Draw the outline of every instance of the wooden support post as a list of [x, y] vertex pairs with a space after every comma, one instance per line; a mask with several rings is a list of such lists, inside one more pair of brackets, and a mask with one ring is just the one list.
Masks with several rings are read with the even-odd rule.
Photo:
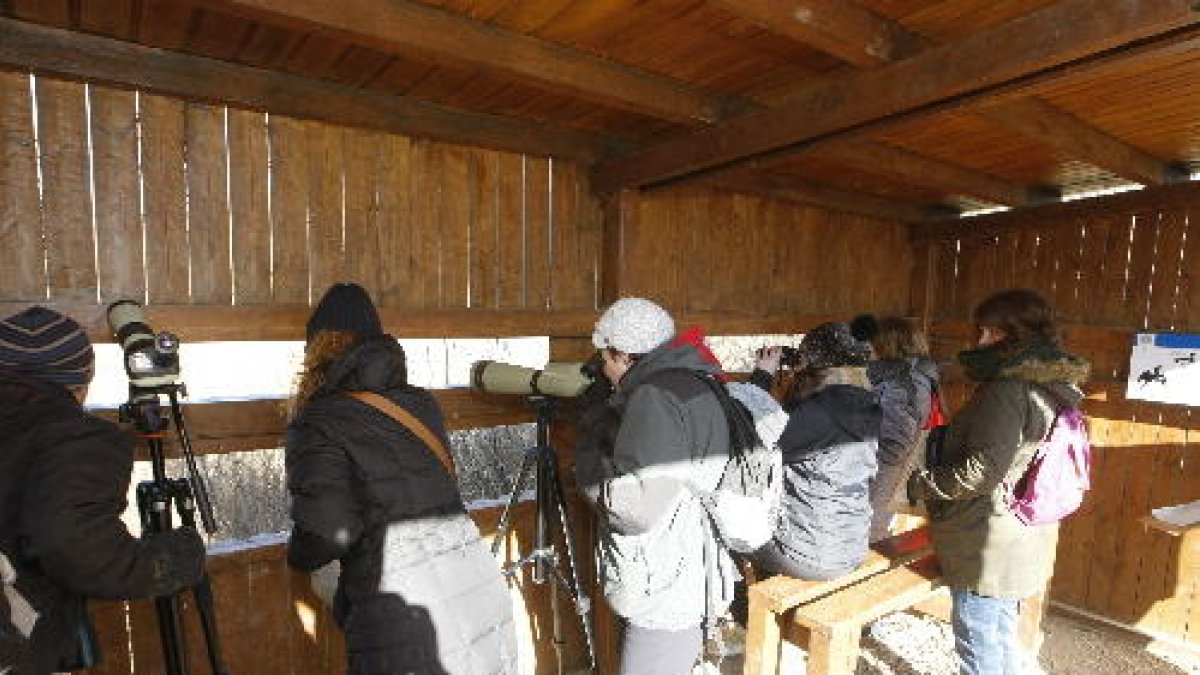
[[810, 634], [807, 665], [806, 672], [810, 675], [853, 675], [858, 657], [861, 626], [855, 622], [825, 627], [814, 628]]
[[749, 602], [749, 616], [745, 643], [746, 648], [744, 671], [745, 675], [775, 675], [779, 668], [779, 653], [781, 642], [781, 625], [789, 614], [777, 614], [769, 610], [771, 600], [766, 593], [763, 586], [751, 583], [748, 590]]

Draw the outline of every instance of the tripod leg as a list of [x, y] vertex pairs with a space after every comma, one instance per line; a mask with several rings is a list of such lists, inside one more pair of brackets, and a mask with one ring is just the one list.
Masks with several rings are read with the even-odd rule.
[[215, 604], [209, 577], [207, 573], [192, 590], [205, 637], [210, 667], [213, 675], [229, 675], [222, 657], [216, 621]]
[[[188, 675], [184, 628], [178, 594], [158, 597], [154, 601], [163, 654], [166, 675]], [[144, 532], [149, 533], [167, 532], [172, 528], [170, 506], [172, 500], [170, 483], [165, 479], [139, 483], [136, 494], [139, 512]]]
[[556, 467], [551, 467], [552, 477], [550, 488], [553, 493], [552, 498], [556, 508], [563, 542], [567, 554], [566, 559], [569, 577], [563, 581], [570, 591], [579, 617], [587, 648], [590, 666], [594, 672], [597, 666], [592, 620], [591, 599], [584, 593], [578, 574], [578, 561], [574, 541], [573, 530], [566, 507], [561, 481]]
[[511, 524], [510, 520], [514, 509], [520, 498], [521, 491], [534, 468], [536, 461], [536, 454], [531, 450], [527, 450], [517, 477], [514, 481], [509, 500], [502, 513], [492, 545], [492, 552], [493, 556], [498, 554], [502, 542], [506, 540]]

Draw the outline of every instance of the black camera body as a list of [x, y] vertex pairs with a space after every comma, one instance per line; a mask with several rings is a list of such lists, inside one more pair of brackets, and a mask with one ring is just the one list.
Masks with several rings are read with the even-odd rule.
[[[801, 366], [803, 361], [801, 353], [797, 347], [785, 345], [777, 347], [781, 350], [780, 367], [795, 369]], [[757, 357], [761, 358], [765, 352], [769, 347], [763, 347], [758, 350]]]

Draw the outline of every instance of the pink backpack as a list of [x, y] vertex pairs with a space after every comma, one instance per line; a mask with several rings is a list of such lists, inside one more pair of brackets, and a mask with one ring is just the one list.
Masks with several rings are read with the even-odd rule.
[[1091, 452], [1085, 420], [1079, 408], [1068, 407], [1059, 411], [1052, 423], [1046, 438], [1041, 444], [1024, 475], [1010, 491], [1009, 508], [1027, 526], [1056, 523], [1077, 510], [1082, 503], [1084, 494], [1090, 487]]

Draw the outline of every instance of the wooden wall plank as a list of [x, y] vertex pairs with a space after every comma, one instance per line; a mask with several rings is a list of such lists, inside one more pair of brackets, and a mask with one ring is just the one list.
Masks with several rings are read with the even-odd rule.
[[267, 675], [290, 675], [301, 667], [292, 651], [292, 644], [288, 638], [291, 618], [293, 611], [289, 587], [289, 572], [283, 560], [265, 560], [251, 563], [247, 575], [248, 595], [255, 600], [252, 605], [257, 610], [251, 613], [247, 634], [259, 636], [258, 642], [275, 646], [270, 650], [256, 649], [247, 667], [237, 672], [252, 672]]
[[42, 240], [42, 225], [37, 180], [37, 152], [34, 140], [30, 79], [28, 74], [0, 71], [0, 195], [0, 248], [6, 251], [6, 262], [0, 270], [0, 292], [6, 299], [34, 301], [46, 298], [45, 252]]
[[185, 110], [185, 148], [189, 255], [191, 275], [191, 298], [193, 302], [211, 304], [232, 304], [232, 266], [230, 246], [230, 216], [228, 194], [228, 159], [225, 138], [225, 108], [198, 104], [188, 104]]
[[271, 228], [268, 191], [271, 159], [268, 150], [268, 133], [266, 117], [263, 113], [239, 110], [230, 108], [228, 112], [228, 135], [230, 202], [232, 217], [232, 251], [233, 297], [236, 304], [264, 304], [271, 301]]
[[184, 106], [179, 100], [153, 95], [141, 95], [139, 101], [142, 132], [142, 156], [144, 227], [146, 262], [147, 296], [150, 303], [186, 303], [190, 301], [189, 276], [189, 255], [186, 226], [184, 168]]
[[408, 265], [410, 272], [410, 301], [412, 307], [437, 307], [440, 296], [439, 275], [440, 256], [438, 230], [438, 216], [439, 192], [442, 186], [438, 179], [441, 163], [435, 144], [424, 141], [414, 141], [412, 147], [410, 196], [412, 207], [412, 226], [410, 230]]
[[538, 157], [527, 157], [524, 182], [525, 198], [525, 210], [524, 217], [526, 229], [525, 248], [525, 272], [526, 288], [525, 307], [532, 309], [551, 309], [550, 276], [554, 271], [550, 266], [551, 252], [550, 207], [551, 168], [549, 159]]
[[271, 298], [274, 303], [309, 303], [310, 296], [308, 241], [309, 161], [308, 139], [304, 123], [287, 118], [272, 116], [268, 124], [271, 181], [270, 194], [270, 216], [272, 255], [271, 276]]
[[1150, 295], [1146, 320], [1147, 328], [1158, 330], [1171, 330], [1177, 327], [1177, 315], [1179, 303], [1180, 281], [1187, 231], [1186, 213], [1178, 212], [1163, 212], [1158, 223], [1158, 235], [1153, 269], [1148, 281]]
[[69, 302], [93, 300], [97, 297], [97, 280], [93, 231], [89, 161], [88, 127], [84, 85], [48, 79], [38, 79], [36, 85], [42, 193], [42, 227], [46, 243], [47, 272], [51, 299]]
[[1150, 295], [1151, 272], [1156, 260], [1156, 254], [1160, 217], [1158, 212], [1147, 212], [1139, 214], [1134, 217], [1128, 268], [1126, 272], [1125, 291], [1125, 306], [1121, 323], [1145, 329]]
[[91, 116], [90, 120], [94, 169], [93, 174], [99, 286], [101, 301], [108, 303], [122, 298], [145, 299], [143, 235], [141, 217], [136, 101], [134, 92], [92, 86], [89, 91]]
[[94, 625], [98, 649], [101, 655], [101, 660], [98, 666], [87, 671], [92, 675], [127, 675], [132, 672], [129, 648], [130, 635], [127, 625], [128, 604], [123, 601], [103, 601], [91, 599], [86, 604]]
[[473, 157], [474, 180], [469, 181], [473, 191], [469, 197], [471, 206], [470, 229], [471, 244], [469, 282], [470, 296], [467, 306], [493, 308], [499, 307], [499, 268], [502, 263], [498, 260], [499, 234], [499, 219], [500, 153], [484, 150], [474, 150]]
[[578, 181], [575, 167], [569, 163], [553, 160], [551, 167], [551, 203], [550, 208], [551, 250], [550, 307], [554, 309], [567, 309], [581, 306], [583, 271], [580, 266], [580, 235]]
[[381, 290], [380, 278], [383, 265], [380, 247], [380, 234], [378, 220], [378, 190], [376, 182], [381, 166], [382, 134], [346, 129], [343, 136], [344, 158], [344, 211], [345, 261], [347, 277], [364, 286], [373, 298], [379, 298]]
[[344, 235], [343, 206], [344, 151], [342, 143], [342, 129], [314, 122], [304, 124], [308, 143], [308, 242], [309, 280], [313, 302], [317, 301], [333, 283], [352, 280], [347, 276]]
[[438, 145], [441, 169], [435, 178], [441, 182], [439, 207], [436, 216], [436, 229], [440, 236], [440, 289], [438, 307], [469, 307], [469, 275], [471, 260], [471, 223], [473, 204], [470, 198], [477, 188], [473, 183], [479, 176], [472, 153], [462, 148], [448, 145]]
[[1188, 230], [1187, 244], [1181, 268], [1179, 295], [1179, 329], [1200, 332], [1200, 207], [1193, 206], [1186, 213]]
[[526, 290], [524, 257], [527, 232], [526, 228], [524, 182], [528, 158], [524, 156], [503, 154], [499, 157], [497, 247], [497, 257], [495, 263], [498, 269], [497, 308], [525, 307]]
[[411, 197], [409, 190], [412, 168], [410, 164], [411, 147], [409, 139], [393, 135], [385, 135], [379, 139], [379, 150], [376, 183], [377, 198], [376, 225], [379, 250], [379, 294], [375, 297], [380, 306], [405, 306], [410, 292], [410, 267], [408, 261], [410, 253]]

